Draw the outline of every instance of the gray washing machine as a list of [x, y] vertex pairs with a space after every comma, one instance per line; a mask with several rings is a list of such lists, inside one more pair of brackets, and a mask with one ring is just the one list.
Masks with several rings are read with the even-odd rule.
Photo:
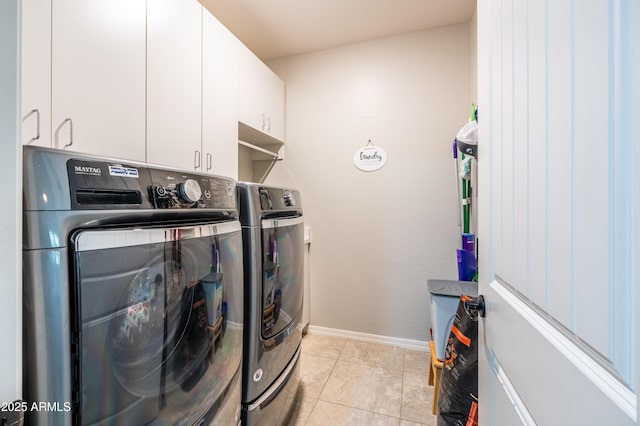
[[240, 422], [243, 321], [243, 274], [241, 226], [237, 216], [235, 181], [227, 178], [37, 147], [24, 147], [24, 224], [23, 265], [24, 271], [23, 390], [28, 406], [25, 425], [148, 425], [163, 424], [198, 425], [207, 424], [234, 425]]
[[245, 321], [243, 371], [243, 425], [286, 425], [293, 414], [299, 389], [299, 364], [301, 337], [300, 321], [302, 314], [304, 286], [303, 282], [304, 226], [300, 193], [295, 190], [271, 187], [258, 184], [239, 182], [238, 187], [239, 209], [243, 232], [245, 273]]

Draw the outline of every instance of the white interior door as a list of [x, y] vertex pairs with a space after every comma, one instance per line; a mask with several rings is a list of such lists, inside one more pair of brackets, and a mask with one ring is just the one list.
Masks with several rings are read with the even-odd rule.
[[479, 390], [480, 424], [486, 426], [531, 424], [548, 425], [639, 425], [638, 392], [640, 371], [639, 334], [640, 196], [637, 158], [640, 153], [639, 86], [640, 5], [630, 0], [478, 0], [479, 116], [479, 221], [480, 293], [485, 296], [486, 314], [479, 326], [480, 353]]

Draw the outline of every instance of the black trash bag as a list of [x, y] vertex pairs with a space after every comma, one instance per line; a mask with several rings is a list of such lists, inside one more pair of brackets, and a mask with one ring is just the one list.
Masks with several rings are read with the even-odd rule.
[[438, 426], [478, 426], [478, 349], [477, 345], [478, 325], [477, 310], [467, 310], [464, 302], [474, 299], [463, 294], [460, 299], [445, 351], [440, 386], [437, 423]]

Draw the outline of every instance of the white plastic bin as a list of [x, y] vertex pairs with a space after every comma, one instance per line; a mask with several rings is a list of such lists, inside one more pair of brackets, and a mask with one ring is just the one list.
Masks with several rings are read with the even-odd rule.
[[438, 360], [443, 360], [447, 341], [459, 302], [460, 296], [464, 294], [473, 297], [478, 296], [478, 287], [476, 282], [463, 281], [428, 279], [427, 283], [431, 304], [431, 325], [436, 354]]

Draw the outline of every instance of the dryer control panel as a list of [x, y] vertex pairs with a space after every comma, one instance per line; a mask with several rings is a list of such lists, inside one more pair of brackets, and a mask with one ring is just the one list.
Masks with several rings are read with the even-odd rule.
[[300, 196], [297, 190], [269, 187], [263, 187], [261, 186], [256, 188], [259, 196], [261, 210], [265, 211], [278, 210], [286, 210], [299, 209], [301, 208], [300, 201]]

